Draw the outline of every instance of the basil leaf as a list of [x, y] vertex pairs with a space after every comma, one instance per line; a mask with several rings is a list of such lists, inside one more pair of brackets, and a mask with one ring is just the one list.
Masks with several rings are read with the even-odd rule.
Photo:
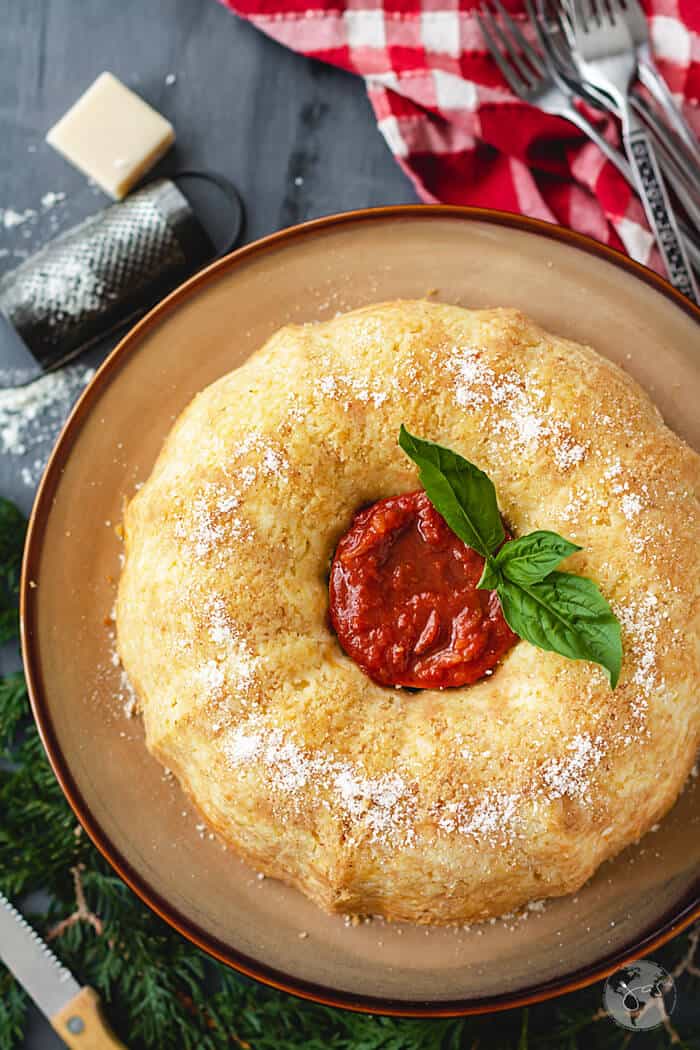
[[497, 590], [504, 616], [511, 629], [521, 637], [544, 650], [556, 652], [571, 659], [588, 660], [599, 664], [607, 671], [611, 687], [615, 687], [619, 677], [622, 659], [622, 650], [620, 626], [610, 607], [594, 582], [588, 578], [555, 571], [551, 573], [543, 580], [528, 584], [519, 584], [505, 578]]
[[519, 584], [527, 584], [541, 581], [551, 572], [556, 569], [562, 560], [582, 548], [551, 531], [541, 530], [510, 541], [503, 545], [494, 558], [495, 565], [507, 579]]
[[497, 503], [494, 485], [485, 473], [461, 456], [435, 443], [412, 436], [402, 424], [398, 444], [418, 466], [420, 480], [430, 501], [456, 535], [485, 558], [499, 547], [505, 535]]
[[485, 560], [482, 575], [476, 586], [480, 589], [496, 590], [503, 581], [502, 575], [499, 569], [497, 568], [495, 559], [489, 557]]

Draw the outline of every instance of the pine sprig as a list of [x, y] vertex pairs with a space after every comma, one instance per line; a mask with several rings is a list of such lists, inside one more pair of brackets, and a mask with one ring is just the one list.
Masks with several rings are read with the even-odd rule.
[[0, 1050], [11, 1050], [22, 1045], [25, 1026], [28, 1001], [26, 994], [21, 987], [0, 964]]
[[0, 708], [2, 715], [0, 722], [0, 758], [11, 759], [12, 749], [20, 728], [27, 715], [27, 694], [23, 672], [15, 672], [0, 680]]
[[0, 498], [0, 645], [18, 635], [18, 594], [23, 545], [26, 531], [26, 521], [17, 507], [9, 501]]
[[[50, 903], [44, 912], [27, 916], [44, 938], [61, 929], [50, 945], [79, 981], [97, 988], [115, 1030], [131, 1050], [471, 1050], [476, 1046], [497, 1050], [565, 1050], [621, 1050], [628, 1045], [624, 1032], [605, 1019], [596, 1021], [601, 1001], [600, 985], [546, 1004], [487, 1017], [441, 1020], [406, 1020], [356, 1014], [308, 1003], [252, 982], [208, 958], [149, 911], [114, 873], [78, 826], [51, 771], [31, 719], [22, 675], [15, 673], [0, 682], [0, 802], [0, 890], [14, 898], [41, 890], [48, 891]], [[19, 1050], [24, 1043], [27, 997], [0, 964], [0, 1050]], [[21, 517], [15, 517], [0, 505], [0, 581], [15, 578], [24, 531]], [[681, 936], [654, 957], [671, 971], [688, 955], [689, 936]], [[680, 1005], [700, 995], [700, 981], [689, 971], [676, 976]], [[685, 1050], [700, 1050], [700, 1031], [690, 1015], [686, 1026], [673, 1019]], [[661, 1050], [669, 1045], [669, 1033], [660, 1029], [642, 1036], [644, 1050]], [[76, 911], [76, 876], [79, 880], [87, 916], [99, 917], [99, 932]], [[8, 522], [15, 521], [14, 543]]]
[[[66, 896], [72, 896], [71, 868], [88, 859], [94, 853], [84, 836], [77, 834], [75, 820], [48, 765], [38, 735], [33, 729], [28, 729], [26, 738], [13, 755], [14, 768], [0, 772], [0, 812], [3, 816], [0, 826], [0, 868], [3, 890], [7, 896], [15, 896], [41, 888], [46, 884], [61, 884]], [[0, 706], [0, 725], [5, 713]]]

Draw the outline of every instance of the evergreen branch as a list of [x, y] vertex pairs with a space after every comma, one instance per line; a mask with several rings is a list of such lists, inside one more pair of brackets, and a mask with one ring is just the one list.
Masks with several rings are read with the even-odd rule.
[[22, 672], [17, 672], [0, 679], [0, 757], [11, 761], [13, 748], [22, 723], [26, 720], [28, 704], [25, 680]]
[[0, 499], [0, 644], [18, 636], [19, 623], [18, 612], [18, 598], [22, 556], [27, 524], [19, 509], [8, 500]]
[[0, 1050], [11, 1050], [22, 1045], [24, 1033], [28, 1000], [25, 992], [8, 971], [0, 964]]

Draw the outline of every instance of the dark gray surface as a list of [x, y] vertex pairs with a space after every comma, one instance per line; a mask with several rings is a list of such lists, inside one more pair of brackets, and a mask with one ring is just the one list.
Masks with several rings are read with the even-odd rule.
[[[18, 264], [22, 253], [37, 248], [45, 239], [109, 202], [42, 141], [46, 132], [103, 69], [118, 75], [173, 122], [178, 136], [177, 146], [160, 167], [207, 167], [228, 175], [241, 190], [247, 209], [246, 241], [311, 217], [359, 207], [415, 201], [414, 191], [393, 160], [378, 131], [360, 80], [288, 52], [210, 0], [9, 0], [0, 0], [0, 209], [37, 211], [30, 221], [6, 230], [0, 221], [0, 273]], [[0, 494], [14, 499], [28, 512], [34, 488], [21, 480], [25, 459], [7, 454], [0, 459]], [[46, 1050], [63, 1045], [37, 1015], [26, 1046], [31, 1050]], [[46, 210], [40, 200], [49, 192], [66, 194], [65, 200]], [[27, 460], [47, 457], [53, 433], [40, 448], [31, 449]], [[94, 362], [104, 356], [105, 348], [89, 355]]]

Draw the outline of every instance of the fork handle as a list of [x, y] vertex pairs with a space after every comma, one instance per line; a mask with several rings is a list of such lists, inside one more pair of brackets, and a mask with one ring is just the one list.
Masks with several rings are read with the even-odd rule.
[[[594, 142], [605, 156], [616, 168], [633, 190], [637, 191], [637, 187], [633, 173], [629, 163], [620, 151], [609, 142], [605, 138], [598, 130], [574, 105], [561, 110], [559, 115], [563, 116], [582, 130], [590, 140]], [[691, 229], [679, 221], [678, 225], [688, 257], [695, 271], [700, 273], [700, 243]], [[691, 202], [682, 199], [684, 206]], [[683, 186], [675, 186], [676, 190], [682, 190]]]
[[695, 165], [700, 165], [700, 144], [676, 103], [673, 96], [664, 79], [649, 61], [642, 59], [638, 65], [638, 75], [640, 80], [650, 93], [662, 110], [669, 124], [682, 141]]
[[627, 121], [623, 131], [624, 143], [641, 200], [664, 261], [671, 284], [694, 302], [698, 302], [698, 289], [683, 245], [650, 138], [646, 130], [635, 122]]
[[[668, 177], [670, 168], [677, 179], [682, 180], [688, 193], [697, 199], [700, 207], [700, 163], [690, 154], [685, 145], [659, 115], [646, 99], [633, 90], [630, 97], [631, 106], [636, 115], [641, 118], [653, 133], [659, 161], [666, 177]], [[693, 216], [694, 222], [698, 223], [697, 217]]]
[[654, 141], [658, 159], [662, 172], [667, 183], [674, 191], [679, 201], [696, 230], [700, 231], [700, 199], [697, 193], [693, 193], [693, 187], [689, 187], [687, 181], [675, 162], [675, 158], [668, 150], [664, 141], [654, 135]]

